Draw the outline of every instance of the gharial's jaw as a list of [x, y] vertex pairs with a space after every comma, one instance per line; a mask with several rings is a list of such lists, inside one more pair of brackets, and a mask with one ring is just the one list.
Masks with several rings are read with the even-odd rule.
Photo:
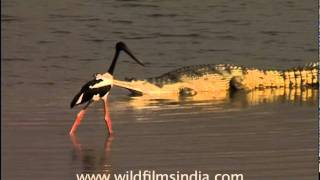
[[146, 80], [140, 80], [126, 81], [114, 80], [113, 83], [115, 86], [127, 89], [133, 93], [133, 95], [138, 95], [149, 96], [155, 99], [169, 99], [181, 97], [192, 97], [200, 94], [204, 94], [211, 93], [211, 96], [219, 97], [224, 96], [228, 93], [229, 85], [229, 79], [219, 75], [207, 75], [203, 75], [205, 76], [195, 79], [187, 79], [189, 78], [183, 79], [175, 83], [169, 83], [165, 84], [161, 87], [157, 86], [158, 85], [153, 84]]
[[[228, 95], [229, 91], [224, 88], [210, 88], [211, 90], [206, 89], [199, 87], [199, 84], [195, 83], [195, 85], [188, 83], [181, 83], [183, 82], [172, 84], [164, 85], [163, 87], [159, 87], [147, 81], [143, 80], [128, 81], [114, 80], [113, 83], [114, 86], [127, 89], [131, 92], [133, 96], [142, 96], [138, 98], [141, 98], [145, 100], [148, 99], [148, 100], [155, 99], [178, 100], [181, 98], [191, 98], [194, 100], [205, 100], [209, 98], [218, 100], [225, 99]], [[212, 87], [209, 84], [208, 87]], [[196, 86], [198, 86], [199, 90]]]

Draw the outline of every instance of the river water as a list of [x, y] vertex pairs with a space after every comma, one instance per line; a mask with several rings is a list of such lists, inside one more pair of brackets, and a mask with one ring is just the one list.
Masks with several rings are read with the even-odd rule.
[[135, 77], [140, 79], [159, 75], [168, 71], [187, 65], [215, 63], [228, 63], [265, 69], [270, 68], [284, 69], [318, 60], [317, 36], [318, 16], [318, 1], [280, 0], [261, 1], [247, 0], [232, 1], [228, 0], [203, 1], [133, 0], [105, 1], [101, 0], [61, 0], [51, 1], [31, 0], [27, 1], [3, 0], [1, 4], [1, 11], [2, 115], [2, 178], [10, 180], [67, 179], [76, 179], [76, 173], [122, 173], [129, 170], [155, 170], [159, 173], [200, 171], [209, 174], [212, 180], [217, 173], [242, 173], [246, 179], [316, 179], [317, 174], [318, 138], [317, 103], [318, 91], [293, 93], [289, 98], [283, 95], [246, 96], [240, 93], [235, 98], [218, 100], [173, 102], [163, 101], [146, 102], [130, 98], [125, 90], [114, 88], [110, 95], [109, 105], [115, 133], [113, 137], [107, 138], [101, 102], [91, 106], [80, 127], [76, 136], [70, 137], [68, 133], [79, 108], [70, 109], [69, 104], [72, 98], [86, 81], [90, 80], [94, 72], [106, 72], [113, 56], [115, 43], [120, 40], [125, 42], [138, 58], [147, 63], [144, 68], [137, 65], [125, 55], [121, 55], [115, 74], [116, 78]]

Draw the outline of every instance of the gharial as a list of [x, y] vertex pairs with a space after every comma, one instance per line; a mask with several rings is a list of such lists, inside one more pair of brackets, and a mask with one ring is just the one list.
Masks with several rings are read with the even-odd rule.
[[155, 98], [159, 98], [169, 96], [191, 97], [201, 93], [211, 93], [213, 94], [221, 92], [242, 90], [247, 91], [258, 89], [273, 88], [318, 88], [318, 70], [319, 62], [315, 63], [311, 63], [304, 66], [286, 69], [287, 70], [265, 70], [226, 64], [212, 64], [188, 66], [180, 68], [157, 77], [149, 78], [144, 80], [128, 79], [123, 81], [114, 79], [113, 84], [119, 87], [128, 89], [135, 96], [151, 96]]

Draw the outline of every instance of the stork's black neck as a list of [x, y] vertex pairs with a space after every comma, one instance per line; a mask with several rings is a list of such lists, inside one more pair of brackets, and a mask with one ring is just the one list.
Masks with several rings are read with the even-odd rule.
[[118, 58], [119, 54], [120, 51], [117, 49], [116, 50], [112, 63], [109, 68], [108, 73], [112, 75], [113, 75], [114, 70], [116, 65], [116, 62]]

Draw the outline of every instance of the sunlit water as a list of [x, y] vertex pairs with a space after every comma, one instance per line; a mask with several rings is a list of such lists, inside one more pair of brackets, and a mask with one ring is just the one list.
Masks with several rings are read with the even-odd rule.
[[75, 174], [83, 172], [94, 173], [123, 172], [127, 170], [147, 169], [162, 172], [189, 171], [200, 170], [212, 175], [216, 173], [243, 173], [246, 179], [309, 179], [316, 178], [317, 157], [317, 91], [313, 91], [312, 95], [272, 96], [256, 98], [249, 98], [240, 93], [230, 98], [215, 100], [195, 101], [190, 100], [172, 101], [157, 100], [149, 101], [129, 98], [125, 90], [113, 89], [110, 96], [110, 111], [115, 133], [114, 137], [108, 139], [103, 118], [102, 103], [97, 103], [91, 106], [78, 130], [77, 136], [71, 138], [68, 133], [78, 109], [69, 109], [69, 103], [82, 84], [91, 78], [93, 73], [106, 71], [114, 52], [114, 44], [120, 40], [124, 41], [140, 59], [148, 65], [143, 69], [124, 55], [120, 57], [115, 76], [119, 79], [127, 77], [145, 78], [155, 76], [185, 65], [216, 63], [230, 63], [259, 68], [287, 68], [317, 60], [317, 5], [312, 1], [217, 1], [156, 1], [134, 0], [108, 1], [97, 0], [91, 1], [47, 1], [33, 0], [27, 1], [5, 0], [1, 2], [2, 64], [2, 132], [3, 178], [12, 180], [39, 179], [75, 179]]

